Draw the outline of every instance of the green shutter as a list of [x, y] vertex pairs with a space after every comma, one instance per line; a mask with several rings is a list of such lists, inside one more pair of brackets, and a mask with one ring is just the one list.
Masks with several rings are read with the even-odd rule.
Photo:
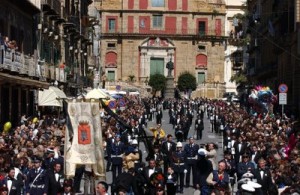
[[115, 81], [115, 71], [108, 71], [107, 78], [108, 81]]
[[201, 84], [205, 82], [205, 73], [201, 73], [203, 72], [199, 73], [198, 74], [198, 84]]
[[156, 74], [158, 73], [164, 75], [164, 59], [162, 58], [151, 58], [150, 65], [150, 75]]

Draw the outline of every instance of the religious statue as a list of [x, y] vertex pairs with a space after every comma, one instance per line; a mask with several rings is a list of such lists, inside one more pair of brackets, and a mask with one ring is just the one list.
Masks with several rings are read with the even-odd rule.
[[171, 75], [173, 68], [174, 70], [174, 62], [173, 64], [171, 57], [170, 60], [166, 65], [167, 70], [168, 68], [168, 76], [172, 76], [172, 73]]

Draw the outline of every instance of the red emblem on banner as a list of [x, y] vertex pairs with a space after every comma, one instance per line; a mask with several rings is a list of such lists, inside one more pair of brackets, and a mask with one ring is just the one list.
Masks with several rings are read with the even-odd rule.
[[91, 135], [90, 124], [89, 126], [88, 122], [81, 122], [80, 124], [79, 122], [78, 131], [78, 144], [84, 144], [82, 145], [91, 144]]

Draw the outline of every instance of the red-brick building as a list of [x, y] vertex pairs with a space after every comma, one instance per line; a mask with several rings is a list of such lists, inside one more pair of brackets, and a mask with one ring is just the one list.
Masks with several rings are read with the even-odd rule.
[[198, 85], [197, 94], [202, 96], [211, 97], [221, 97], [224, 91], [224, 39], [225, 3], [220, 0], [200, 1], [190, 0], [103, 0], [95, 4], [101, 15], [101, 39], [100, 64], [108, 79], [112, 81], [127, 80], [134, 75], [136, 82], [142, 84], [149, 79], [150, 75], [156, 73], [160, 73], [166, 76], [168, 71], [165, 65], [171, 59], [174, 63], [174, 70], [172, 73], [176, 81], [182, 72], [187, 71], [195, 75], [197, 79]]

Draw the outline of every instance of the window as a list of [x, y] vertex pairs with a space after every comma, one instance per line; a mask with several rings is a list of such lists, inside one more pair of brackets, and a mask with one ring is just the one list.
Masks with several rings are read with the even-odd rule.
[[153, 26], [152, 24], [153, 28], [161, 28], [163, 26], [162, 23], [162, 15], [153, 15]]
[[108, 71], [107, 74], [107, 80], [110, 81], [115, 81], [115, 71]]
[[107, 48], [111, 49], [115, 49], [116, 45], [115, 43], [108, 43], [107, 46]]
[[198, 72], [198, 84], [201, 84], [205, 82], [205, 73], [201, 72]]
[[199, 21], [199, 25], [198, 28], [200, 37], [201, 36], [205, 36], [206, 34], [206, 22], [204, 21]]
[[206, 46], [202, 45], [198, 45], [198, 51], [205, 51], [206, 50]]
[[164, 0], [152, 0], [152, 7], [164, 7]]
[[114, 19], [108, 19], [108, 28], [109, 32], [115, 32], [116, 24], [116, 20]]
[[207, 56], [202, 54], [200, 54], [196, 56], [196, 68], [206, 68], [207, 66]]

